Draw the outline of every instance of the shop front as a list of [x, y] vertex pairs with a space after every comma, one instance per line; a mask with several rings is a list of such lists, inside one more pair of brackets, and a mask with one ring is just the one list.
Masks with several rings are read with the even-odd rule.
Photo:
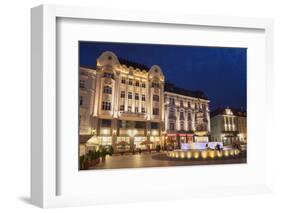
[[194, 141], [194, 134], [190, 133], [181, 133], [177, 134], [177, 135], [180, 148], [182, 145], [182, 144], [193, 143]]
[[147, 140], [147, 137], [140, 136], [136, 136], [135, 138], [134, 136], [134, 145], [135, 149], [141, 149], [141, 150], [145, 149], [145, 145], [142, 144]]
[[181, 146], [181, 144], [192, 143], [194, 142], [194, 134], [192, 133], [184, 133], [180, 132], [182, 133], [168, 134], [167, 133], [166, 140], [166, 145], [170, 146], [174, 149], [179, 149]]
[[169, 149], [175, 149], [177, 146], [178, 148], [177, 135], [178, 134], [167, 134], [166, 139], [166, 148]]
[[128, 136], [119, 136], [117, 137], [116, 146], [116, 151], [119, 152], [126, 152], [130, 151], [130, 137]]
[[159, 145], [160, 145], [160, 137], [158, 136], [151, 136], [150, 139], [151, 143], [152, 141], [151, 148], [152, 149], [156, 149], [156, 146]]
[[193, 137], [194, 139], [194, 134], [186, 134], [187, 142], [188, 143], [193, 143], [194, 141]]

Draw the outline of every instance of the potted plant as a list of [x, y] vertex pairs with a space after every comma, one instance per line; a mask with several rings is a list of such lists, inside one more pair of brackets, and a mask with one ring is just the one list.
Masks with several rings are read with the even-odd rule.
[[96, 164], [100, 163], [101, 152], [99, 150], [95, 152], [95, 162]]
[[85, 155], [81, 155], [83, 156], [80, 156], [79, 162], [80, 168], [81, 170], [85, 169]]
[[100, 153], [102, 160], [102, 162], [105, 162], [107, 153], [106, 149], [102, 149], [101, 153]]
[[108, 150], [107, 148], [107, 154], [111, 156], [113, 155], [114, 151], [113, 147], [112, 146], [109, 146]]

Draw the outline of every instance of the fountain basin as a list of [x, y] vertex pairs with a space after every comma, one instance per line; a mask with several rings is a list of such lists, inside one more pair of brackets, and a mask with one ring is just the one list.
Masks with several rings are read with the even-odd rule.
[[240, 154], [240, 151], [237, 149], [228, 149], [226, 150], [220, 150], [222, 151], [214, 150], [177, 150], [169, 151], [168, 150], [167, 155], [169, 158], [180, 159], [218, 159], [224, 157], [232, 157], [236, 156]]

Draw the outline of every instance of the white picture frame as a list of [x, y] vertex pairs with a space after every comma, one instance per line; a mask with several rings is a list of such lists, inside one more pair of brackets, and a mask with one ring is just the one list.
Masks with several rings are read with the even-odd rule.
[[[31, 9], [31, 30], [32, 82], [31, 95], [32, 99], [31, 108], [32, 115], [31, 120], [31, 187], [31, 200], [33, 204], [44, 208], [51, 207], [85, 205], [98, 204], [102, 203], [133, 202], [148, 200], [172, 199], [194, 197], [217, 195], [234, 195], [271, 192], [271, 180], [272, 176], [270, 160], [270, 151], [271, 147], [266, 142], [265, 146], [267, 151], [265, 155], [266, 159], [264, 172], [267, 176], [261, 183], [250, 185], [222, 185], [215, 187], [185, 190], [176, 190], [169, 186], [164, 191], [151, 187], [154, 192], [151, 196], [146, 196], [142, 194], [132, 196], [132, 194], [121, 196], [117, 193], [111, 193], [103, 196], [99, 199], [95, 196], [90, 196], [58, 195], [58, 175], [60, 167], [57, 164], [58, 155], [57, 148], [57, 124], [57, 89], [59, 82], [57, 78], [57, 61], [56, 54], [57, 44], [56, 40], [57, 32], [57, 18], [76, 19], [99, 20], [114, 20], [122, 22], [151, 23], [171, 26], [176, 25], [189, 26], [216, 27], [232, 29], [254, 29], [263, 30], [265, 34], [265, 66], [264, 73], [266, 76], [265, 83], [266, 87], [262, 90], [266, 95], [266, 106], [270, 107], [275, 103], [270, 93], [273, 87], [272, 83], [274, 78], [273, 69], [273, 21], [269, 19], [246, 18], [234, 17], [223, 17], [196, 15], [156, 13], [143, 11], [124, 11], [108, 9], [106, 13], [98, 8], [90, 8], [67, 6], [42, 5]], [[263, 122], [269, 125], [272, 112], [269, 112]], [[176, 174], [182, 170], [173, 170]], [[160, 194], [167, 193], [171, 194], [164, 196]], [[268, 127], [265, 134], [269, 134]], [[177, 196], [170, 196], [176, 192]]]

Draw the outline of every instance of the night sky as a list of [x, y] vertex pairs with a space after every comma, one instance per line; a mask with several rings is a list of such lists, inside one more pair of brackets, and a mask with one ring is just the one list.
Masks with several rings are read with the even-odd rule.
[[160, 66], [165, 76], [165, 81], [172, 83], [179, 87], [191, 90], [200, 90], [204, 92], [210, 100], [211, 110], [221, 107], [229, 107], [246, 109], [246, 84], [247, 48], [241, 48], [210, 47], [188, 46], [165, 45], [143, 44], [117, 43], [93, 42], [80, 42], [80, 65], [95, 66], [97, 58], [105, 51], [113, 51], [118, 57], [151, 67], [154, 63]]

